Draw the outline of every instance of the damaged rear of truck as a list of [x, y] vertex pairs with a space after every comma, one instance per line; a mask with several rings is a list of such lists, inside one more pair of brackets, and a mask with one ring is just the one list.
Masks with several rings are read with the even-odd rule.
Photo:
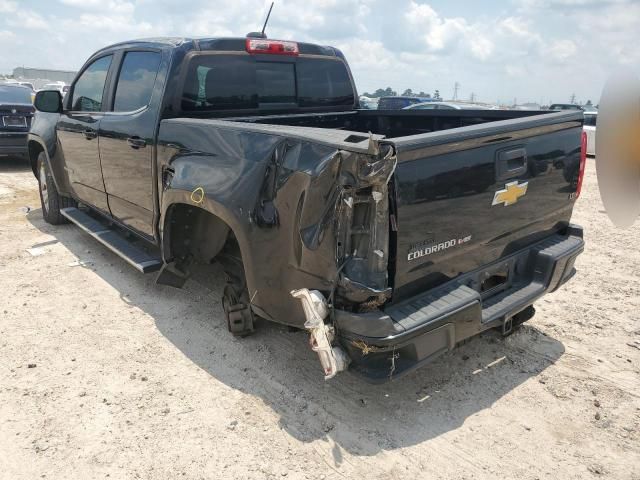
[[456, 344], [489, 328], [500, 328], [504, 334], [533, 315], [533, 301], [559, 287], [575, 273], [574, 262], [583, 249], [582, 229], [570, 223], [573, 205], [580, 192], [585, 158], [581, 140], [582, 112], [532, 112], [491, 110], [421, 111], [358, 110], [357, 93], [345, 58], [338, 49], [308, 44], [250, 39], [199, 41], [199, 50], [186, 53], [174, 75], [169, 76], [167, 91], [184, 93], [170, 97], [159, 127], [157, 161], [160, 221], [164, 268], [158, 281], [179, 285], [192, 259], [221, 262], [229, 279], [222, 301], [230, 331], [240, 336], [252, 332], [254, 315], [311, 331], [310, 345], [318, 353], [326, 379], [347, 368], [373, 382], [395, 378], [454, 348]]
[[573, 206], [580, 193], [587, 145], [581, 142], [582, 112], [471, 110], [359, 110], [355, 85], [345, 57], [337, 48], [250, 36], [246, 38], [151, 39], [126, 42], [101, 49], [86, 62], [64, 102], [56, 92], [40, 92], [36, 98], [37, 116], [29, 135], [29, 154], [40, 188], [44, 219], [53, 224], [72, 221], [145, 274], [159, 271], [157, 282], [182, 287], [194, 263], [221, 263], [228, 279], [222, 301], [229, 330], [240, 337], [253, 332], [255, 316], [308, 330], [327, 379], [347, 368], [373, 382], [395, 378], [454, 348], [456, 344], [489, 328], [500, 328], [504, 334], [533, 315], [532, 303], [545, 293], [553, 291], [574, 275], [574, 261], [583, 249], [582, 229], [570, 223]]
[[[355, 116], [342, 114], [258, 117], [211, 120], [177, 118], [160, 122], [159, 169], [165, 172], [161, 198], [166, 240], [172, 221], [171, 205], [194, 204], [194, 193], [203, 192], [195, 200], [199, 207], [215, 215], [238, 246], [231, 261], [221, 240], [206, 258], [215, 256], [224, 266], [230, 280], [223, 302], [230, 330], [242, 336], [253, 330], [253, 315], [311, 331], [311, 347], [318, 352], [326, 379], [347, 368], [373, 382], [386, 381], [406, 373], [454, 347], [458, 343], [485, 330], [498, 327], [504, 334], [533, 315], [532, 303], [544, 294], [555, 290], [575, 273], [574, 262], [583, 249], [582, 229], [570, 223], [572, 208], [579, 193], [585, 157], [581, 145], [581, 117], [573, 112], [494, 121], [463, 113], [464, 117], [416, 116], [413, 112], [359, 113]], [[176, 272], [185, 261], [176, 251], [165, 250], [165, 260]], [[433, 131], [393, 138], [393, 133], [416, 129], [418, 124]], [[474, 124], [438, 131], [437, 125]]]

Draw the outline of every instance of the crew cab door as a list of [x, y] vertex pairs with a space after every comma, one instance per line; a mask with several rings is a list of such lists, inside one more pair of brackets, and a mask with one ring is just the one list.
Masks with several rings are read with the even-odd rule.
[[56, 127], [64, 162], [64, 167], [68, 175], [70, 187], [77, 198], [83, 202], [91, 205], [106, 213], [109, 211], [100, 162], [98, 140], [98, 134], [100, 122], [103, 117], [104, 101], [108, 76], [112, 63], [113, 55], [106, 55], [95, 60], [86, 67], [75, 81], [70, 90], [70, 101], [66, 101], [67, 109], [61, 115]]
[[100, 124], [99, 133], [100, 155], [105, 186], [112, 215], [122, 223], [147, 236], [153, 236], [154, 204], [154, 171], [153, 167], [155, 135], [162, 96], [162, 82], [158, 78], [163, 53], [158, 50], [123, 50], [116, 55], [116, 63], [119, 67], [114, 75], [111, 98], [111, 111], [106, 113]]

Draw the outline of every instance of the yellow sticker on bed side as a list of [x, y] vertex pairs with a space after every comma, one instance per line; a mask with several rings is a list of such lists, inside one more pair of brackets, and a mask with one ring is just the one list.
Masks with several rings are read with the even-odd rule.
[[204, 201], [205, 195], [204, 191], [202, 187], [197, 187], [197, 188], [193, 190], [190, 197], [192, 202], [197, 203], [195, 204], [200, 204]]

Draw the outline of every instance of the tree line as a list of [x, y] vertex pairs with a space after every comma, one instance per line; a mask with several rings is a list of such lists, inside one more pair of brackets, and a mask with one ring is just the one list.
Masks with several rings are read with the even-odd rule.
[[[404, 91], [401, 95], [403, 96], [407, 96], [425, 98], [431, 98], [435, 100], [441, 100], [439, 90], [435, 90], [433, 94], [427, 93], [423, 91], [418, 92], [414, 92], [409, 88]], [[377, 98], [391, 96], [398, 96], [398, 93], [390, 87], [384, 89], [380, 88], [371, 93], [366, 92], [361, 95], [371, 98]]]

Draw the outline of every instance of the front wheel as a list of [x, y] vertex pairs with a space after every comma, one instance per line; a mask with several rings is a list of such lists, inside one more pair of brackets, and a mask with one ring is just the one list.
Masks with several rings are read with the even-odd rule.
[[75, 202], [73, 199], [59, 195], [46, 161], [46, 157], [44, 152], [40, 152], [37, 162], [37, 167], [40, 197], [43, 217], [46, 222], [55, 225], [63, 224], [68, 222], [66, 218], [60, 213], [60, 209], [75, 206]]

